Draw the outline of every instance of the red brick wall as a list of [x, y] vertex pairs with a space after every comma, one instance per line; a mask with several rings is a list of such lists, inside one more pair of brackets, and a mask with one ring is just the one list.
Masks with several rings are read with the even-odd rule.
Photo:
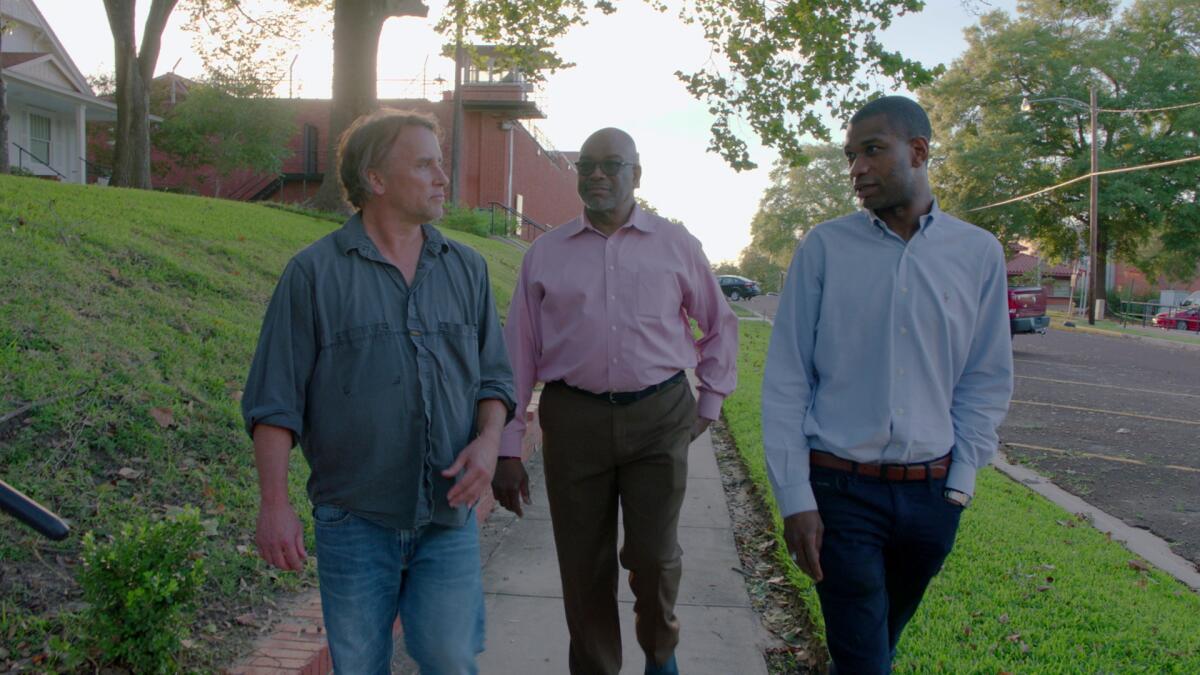
[[[518, 195], [522, 195], [524, 215], [550, 228], [578, 216], [582, 206], [576, 191], [576, 174], [568, 161], [557, 153], [547, 153], [518, 122], [507, 120], [503, 113], [469, 110], [464, 113], [460, 202], [479, 208], [487, 208], [492, 201], [516, 209]], [[310, 124], [318, 130], [316, 139], [318, 174], [324, 170], [328, 154], [330, 101], [318, 99], [292, 99], [285, 102], [293, 109], [296, 132], [289, 143], [291, 154], [282, 164], [282, 173], [301, 174], [306, 171], [305, 126]], [[158, 173], [153, 180], [155, 187], [209, 196], [217, 195], [217, 176], [211, 169], [184, 169], [155, 150], [154, 159]], [[448, 168], [451, 158], [452, 100], [435, 101], [419, 100], [381, 100], [381, 106], [414, 110], [435, 115], [442, 128], [442, 149]], [[271, 177], [240, 171], [220, 181], [220, 197], [248, 199], [270, 182]], [[301, 202], [314, 196], [320, 181], [288, 181], [271, 199], [286, 202]], [[509, 143], [512, 147], [512, 198], [508, 199]], [[93, 131], [94, 143], [103, 139], [103, 129]]]

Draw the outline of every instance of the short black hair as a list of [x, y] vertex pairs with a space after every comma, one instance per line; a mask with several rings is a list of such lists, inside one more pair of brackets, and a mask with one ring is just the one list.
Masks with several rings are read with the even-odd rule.
[[880, 114], [885, 115], [895, 131], [906, 133], [909, 140], [919, 137], [932, 141], [931, 124], [927, 114], [917, 102], [902, 96], [893, 95], [877, 98], [869, 102], [856, 112], [850, 120], [851, 124]]

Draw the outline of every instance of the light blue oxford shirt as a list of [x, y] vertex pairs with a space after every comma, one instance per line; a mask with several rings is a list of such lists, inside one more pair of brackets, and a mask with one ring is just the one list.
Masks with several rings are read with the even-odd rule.
[[1007, 301], [1006, 265], [1002, 247], [991, 233], [942, 212], [935, 202], [908, 243], [867, 210], [816, 225], [797, 247], [784, 287], [769, 347], [762, 392], [762, 433], [768, 472], [782, 516], [817, 509], [809, 478], [810, 448], [862, 463], [917, 463], [953, 454], [946, 486], [972, 495], [977, 470], [991, 462], [998, 445], [997, 428], [1005, 417], [1014, 385]]

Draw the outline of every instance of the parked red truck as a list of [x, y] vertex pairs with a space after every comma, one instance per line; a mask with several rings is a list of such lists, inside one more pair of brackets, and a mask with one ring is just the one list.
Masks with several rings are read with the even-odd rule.
[[1031, 333], [1044, 334], [1049, 325], [1049, 318], [1046, 314], [1046, 300], [1044, 288], [1039, 287], [1008, 287], [1008, 305], [1010, 321], [1010, 331], [1012, 335]]

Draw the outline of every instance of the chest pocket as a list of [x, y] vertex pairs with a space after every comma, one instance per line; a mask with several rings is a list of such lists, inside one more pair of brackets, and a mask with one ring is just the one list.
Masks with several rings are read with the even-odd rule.
[[674, 274], [663, 270], [642, 270], [637, 273], [637, 282], [635, 286], [637, 313], [638, 317], [653, 318], [672, 317], [678, 315], [681, 305], [681, 294]]
[[406, 370], [403, 336], [392, 330], [388, 323], [375, 323], [355, 327], [335, 334], [332, 346], [332, 360], [344, 395], [354, 398], [372, 395], [403, 382]]
[[480, 378], [479, 369], [479, 348], [478, 333], [476, 325], [439, 321], [438, 325], [437, 338], [438, 344], [433, 345], [435, 354], [443, 368], [443, 376], [477, 384]]

